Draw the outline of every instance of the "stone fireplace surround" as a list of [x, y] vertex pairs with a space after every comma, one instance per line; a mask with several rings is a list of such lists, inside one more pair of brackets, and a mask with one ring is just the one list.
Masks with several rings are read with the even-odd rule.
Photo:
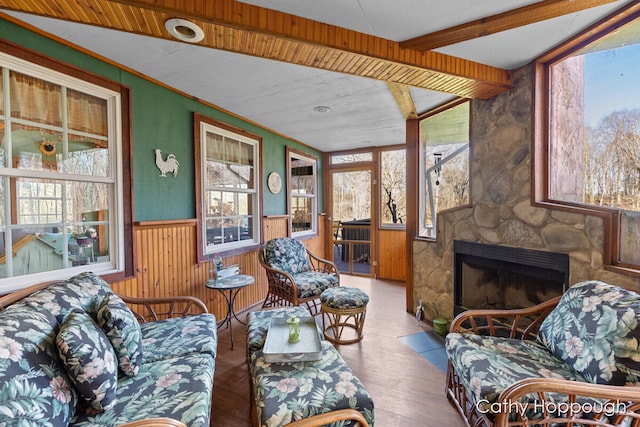
[[413, 243], [413, 298], [415, 305], [422, 301], [426, 319], [431, 320], [440, 316], [451, 320], [454, 314], [454, 240], [460, 240], [569, 254], [570, 268], [569, 285], [588, 279], [596, 279], [632, 289], [640, 289], [640, 281], [633, 277], [606, 270], [603, 263], [604, 230], [602, 218], [532, 205], [531, 191], [532, 97], [532, 65], [528, 65], [512, 72], [513, 89], [491, 99], [471, 101], [470, 205], [443, 212], [439, 215], [436, 241], [415, 239]]

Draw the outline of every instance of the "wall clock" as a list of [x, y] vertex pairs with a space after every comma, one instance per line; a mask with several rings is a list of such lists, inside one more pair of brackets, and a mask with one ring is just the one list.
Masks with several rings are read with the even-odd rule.
[[282, 180], [280, 175], [276, 172], [271, 172], [268, 176], [268, 187], [270, 191], [274, 194], [278, 194], [281, 190], [282, 186]]

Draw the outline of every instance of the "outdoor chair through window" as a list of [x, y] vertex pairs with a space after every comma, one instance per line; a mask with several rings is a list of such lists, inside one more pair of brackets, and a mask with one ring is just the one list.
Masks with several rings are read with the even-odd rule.
[[263, 308], [281, 306], [294, 306], [305, 305], [312, 315], [319, 314], [319, 296], [326, 289], [339, 285], [339, 273], [336, 267], [332, 262], [313, 255], [299, 240], [292, 238], [275, 238], [265, 243], [259, 252], [259, 261], [266, 271], [269, 286], [268, 293], [263, 304]]

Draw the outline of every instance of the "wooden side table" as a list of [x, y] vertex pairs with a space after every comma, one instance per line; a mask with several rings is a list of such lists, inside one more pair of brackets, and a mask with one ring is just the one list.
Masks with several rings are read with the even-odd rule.
[[218, 323], [218, 329], [224, 325], [226, 325], [230, 331], [231, 345], [232, 351], [234, 347], [233, 334], [231, 324], [233, 317], [244, 326], [246, 323], [240, 320], [235, 313], [234, 308], [234, 302], [240, 290], [245, 287], [252, 285], [254, 282], [254, 277], [247, 275], [237, 275], [227, 278], [218, 280], [210, 279], [205, 284], [207, 288], [214, 289], [220, 292], [223, 296], [227, 304], [227, 312], [225, 318]]

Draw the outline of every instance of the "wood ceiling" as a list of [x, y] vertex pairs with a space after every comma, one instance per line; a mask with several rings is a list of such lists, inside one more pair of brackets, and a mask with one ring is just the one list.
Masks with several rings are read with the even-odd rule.
[[199, 44], [211, 48], [386, 81], [405, 116], [410, 118], [415, 112], [408, 95], [407, 85], [447, 93], [466, 98], [488, 99], [508, 89], [510, 85], [509, 71], [432, 51], [434, 47], [446, 45], [609, 3], [615, 0], [545, 0], [511, 11], [434, 33], [399, 42], [232, 0], [58, 0], [52, 3], [34, 0], [0, 0], [1, 8], [165, 39], [172, 39], [163, 26], [167, 19], [178, 17], [191, 20], [204, 30], [205, 38]]

